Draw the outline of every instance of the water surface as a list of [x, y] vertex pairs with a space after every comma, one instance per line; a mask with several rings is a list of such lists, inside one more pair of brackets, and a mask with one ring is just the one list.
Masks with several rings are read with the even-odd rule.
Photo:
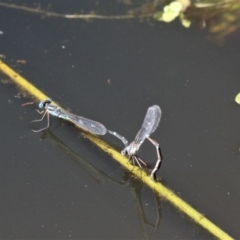
[[[240, 237], [239, 223], [240, 219], [239, 204], [240, 137], [239, 132], [240, 107], [233, 100], [240, 89], [239, 70], [238, 34], [228, 39], [227, 43], [221, 47], [206, 40], [207, 33], [199, 30], [196, 26], [186, 30], [176, 22], [169, 25], [162, 23], [141, 23], [137, 20], [115, 21], [105, 21], [95, 20], [90, 22], [57, 18], [45, 18], [25, 12], [0, 8], [1, 29], [4, 33], [0, 38], [0, 54], [5, 54], [7, 63], [62, 106], [75, 113], [103, 123], [110, 129], [120, 133], [132, 141], [140, 127], [148, 107], [154, 104], [160, 105], [163, 113], [159, 127], [152, 137], [161, 144], [164, 160], [158, 177], [185, 200], [235, 238]], [[214, 239], [214, 237], [194, 223], [168, 203], [160, 199], [156, 206], [154, 194], [147, 188], [132, 178], [121, 166], [83, 137], [73, 126], [53, 117], [50, 130], [39, 134], [33, 133], [31, 128], [44, 126], [45, 123], [32, 125], [30, 121], [40, 117], [36, 111], [37, 105], [20, 106], [31, 99], [18, 96], [19, 91], [14, 85], [2, 84], [0, 89], [1, 135], [1, 198], [0, 202], [1, 216], [0, 239], [184, 239]], [[78, 9], [91, 10], [95, 5], [95, 1], [72, 1], [71, 6], [67, 5], [65, 1], [59, 1], [58, 6], [54, 1], [53, 8], [62, 12], [74, 12]], [[154, 165], [156, 158], [156, 150], [147, 142], [140, 152], [141, 157]], [[123, 146], [117, 139], [107, 136], [103, 138], [120, 150]], [[156, 229], [152, 228], [158, 219], [160, 213], [160, 224]], [[26, 64], [17, 63], [17, 60], [27, 60]], [[8, 78], [1, 74], [1, 79]], [[112, 4], [106, 2], [106, 7]], [[107, 10], [101, 4], [100, 8]]]

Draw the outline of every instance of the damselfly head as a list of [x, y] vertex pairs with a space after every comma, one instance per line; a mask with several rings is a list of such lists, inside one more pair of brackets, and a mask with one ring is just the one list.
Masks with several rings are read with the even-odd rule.
[[121, 152], [122, 156], [123, 155], [129, 154], [128, 153], [129, 146], [128, 146], [124, 148]]
[[40, 102], [39, 105], [40, 110], [41, 109], [46, 107], [46, 105], [51, 104], [52, 100], [51, 99], [47, 99], [45, 100]]
[[131, 143], [121, 151], [122, 156], [123, 155], [127, 155], [126, 154], [130, 156], [133, 155], [135, 155], [139, 148], [139, 146], [137, 145], [133, 142]]
[[127, 150], [127, 154], [130, 155], [135, 155], [139, 149], [140, 145], [135, 144], [135, 142], [131, 142], [133, 143], [130, 143]]

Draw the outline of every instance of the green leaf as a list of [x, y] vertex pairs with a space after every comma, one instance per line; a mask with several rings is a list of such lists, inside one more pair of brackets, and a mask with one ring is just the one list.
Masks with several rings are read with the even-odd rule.
[[186, 28], [189, 28], [191, 24], [191, 21], [185, 18], [184, 14], [182, 12], [179, 17], [182, 25]]
[[162, 19], [163, 12], [161, 11], [157, 12], [153, 15], [153, 17], [155, 20], [161, 21]]
[[162, 21], [166, 22], [170, 22], [174, 20], [179, 14], [180, 13], [174, 12], [164, 12], [162, 16]]
[[238, 93], [235, 98], [235, 102], [239, 104], [240, 104], [240, 93]]
[[171, 10], [172, 11], [176, 12], [180, 12], [183, 8], [183, 4], [177, 1], [173, 1], [175, 2], [171, 2], [169, 6]]

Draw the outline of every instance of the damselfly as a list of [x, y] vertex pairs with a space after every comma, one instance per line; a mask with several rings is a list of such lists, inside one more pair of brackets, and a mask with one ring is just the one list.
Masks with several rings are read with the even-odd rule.
[[71, 113], [65, 110], [64, 110], [57, 106], [53, 105], [51, 105], [52, 101], [51, 99], [47, 99], [45, 100], [40, 102], [39, 104], [39, 108], [44, 110], [40, 112], [39, 110], [38, 112], [43, 115], [41, 119], [32, 121], [33, 122], [38, 122], [43, 120], [46, 114], [47, 116], [47, 127], [37, 130], [32, 130], [35, 132], [39, 132], [49, 128], [50, 124], [50, 115], [70, 121], [78, 127], [84, 130], [94, 134], [100, 135], [104, 135], [108, 132], [107, 131], [106, 127], [100, 123]]
[[157, 128], [161, 118], [161, 110], [159, 106], [155, 105], [149, 107], [142, 125], [136, 136], [134, 141], [129, 144], [128, 145], [128, 140], [124, 137], [115, 132], [108, 130], [109, 133], [115, 136], [121, 140], [125, 146], [125, 147], [121, 152], [122, 156], [127, 154], [132, 160], [138, 164], [141, 169], [141, 163], [145, 165], [146, 167], [146, 163], [136, 155], [141, 146], [145, 140], [146, 139], [147, 139], [156, 147], [157, 155], [158, 158], [156, 163], [152, 171], [151, 172], [151, 176], [152, 180], [156, 180], [156, 173], [160, 168], [162, 160], [162, 155], [161, 150], [159, 144], [154, 140], [150, 138], [150, 136], [156, 129]]

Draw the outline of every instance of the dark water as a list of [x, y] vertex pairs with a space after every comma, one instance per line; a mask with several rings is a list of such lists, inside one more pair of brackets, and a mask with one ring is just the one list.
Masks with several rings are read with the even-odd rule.
[[[97, 20], [90, 22], [57, 18], [41, 18], [41, 16], [19, 11], [0, 8], [0, 30], [4, 32], [0, 37], [0, 54], [6, 55], [6, 62], [62, 106], [70, 109], [75, 113], [101, 122], [111, 130], [115, 130], [132, 140], [140, 127], [147, 108], [153, 104], [161, 105], [163, 114], [160, 126], [152, 137], [160, 142], [164, 157], [161, 170], [158, 174], [162, 181], [203, 214], [235, 238], [240, 238], [239, 222], [240, 174], [240, 136], [239, 131], [240, 107], [234, 101], [235, 95], [240, 91], [239, 68], [240, 57], [239, 50], [239, 33], [228, 39], [226, 44], [221, 47], [206, 40], [206, 33], [195, 27], [185, 30], [178, 22], [171, 24], [156, 23], [152, 25], [134, 20], [117, 21]], [[22, 103], [28, 102], [29, 98], [19, 97], [17, 88], [13, 85], [1, 84], [0, 91], [1, 134], [0, 199], [0, 239], [213, 239], [214, 237], [186, 217], [168, 203], [159, 199], [156, 204], [154, 194], [135, 180], [117, 163], [87, 140], [72, 126], [57, 119], [52, 119], [51, 131], [37, 134], [32, 132], [31, 128], [44, 126], [29, 123], [39, 117], [33, 105], [22, 107]], [[94, 1], [72, 1], [70, 5], [64, 1], [54, 2], [53, 10], [74, 13], [82, 9], [86, 11], [96, 8]], [[139, 154], [153, 164], [156, 159], [156, 151], [147, 142]], [[107, 8], [117, 9], [112, 1], [106, 3], [105, 7], [101, 1], [99, 8], [107, 12]], [[103, 138], [121, 150], [121, 143], [110, 137]], [[160, 224], [157, 229], [151, 228], [158, 220], [159, 213]], [[27, 64], [16, 63], [22, 59], [27, 60]], [[50, 1], [42, 1], [45, 7]], [[8, 79], [3, 74], [0, 79]]]

